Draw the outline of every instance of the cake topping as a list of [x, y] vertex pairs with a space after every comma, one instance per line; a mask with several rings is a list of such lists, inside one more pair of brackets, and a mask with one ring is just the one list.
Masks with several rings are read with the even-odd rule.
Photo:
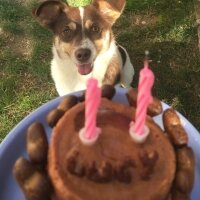
[[107, 183], [111, 181], [113, 177], [113, 170], [112, 166], [109, 162], [103, 161], [98, 167], [96, 163], [97, 162], [93, 162], [88, 166], [87, 173], [87, 178], [92, 181], [100, 183]]
[[144, 166], [144, 169], [141, 174], [141, 178], [145, 180], [149, 180], [151, 176], [154, 172], [154, 169], [157, 161], [159, 157], [158, 152], [154, 150], [149, 152], [148, 152], [145, 150], [144, 150], [139, 153], [139, 157], [141, 161], [143, 166]]
[[131, 182], [132, 178], [132, 174], [131, 173], [130, 168], [132, 168], [136, 167], [135, 161], [133, 159], [129, 158], [128, 158], [126, 159], [125, 160], [125, 161], [118, 163], [120, 164], [116, 167], [115, 171], [117, 180], [124, 183], [128, 183], [127, 184]]
[[154, 150], [150, 152], [148, 152], [145, 150], [144, 150], [139, 153], [139, 157], [144, 167], [144, 169], [141, 174], [141, 178], [145, 180], [151, 179], [150, 178], [150, 177], [154, 171], [155, 166], [157, 161], [159, 157], [158, 152]]
[[80, 160], [81, 159], [78, 159], [79, 154], [80, 153], [76, 152], [70, 156], [67, 160], [67, 169], [70, 173], [79, 177], [83, 177], [85, 174], [85, 168], [83, 164]]
[[99, 183], [107, 183], [112, 181], [113, 180], [117, 180], [120, 182], [126, 183], [130, 183], [132, 179], [132, 176], [129, 169], [137, 167], [136, 166], [135, 162], [133, 159], [129, 158], [119, 162], [118, 165], [114, 166], [109, 162], [107, 161], [102, 161], [97, 164], [97, 162], [93, 161], [89, 163], [88, 164], [83, 162], [79, 156], [79, 155], [78, 151], [67, 158], [67, 169], [70, 174], [75, 176], [80, 177], [86, 176], [88, 180], [90, 180]]
[[150, 152], [148, 152], [145, 150], [141, 151], [140, 150], [139, 157], [144, 167], [151, 168], [153, 168], [155, 166], [156, 162], [158, 159], [158, 155], [157, 151], [154, 150]]

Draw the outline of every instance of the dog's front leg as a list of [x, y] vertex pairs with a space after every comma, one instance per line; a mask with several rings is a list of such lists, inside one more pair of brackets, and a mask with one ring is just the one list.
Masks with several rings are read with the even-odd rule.
[[120, 79], [120, 70], [121, 72], [120, 65], [120, 61], [118, 60], [114, 60], [116, 61], [111, 61], [106, 71], [103, 81], [103, 85], [107, 84], [110, 85], [117, 85], [115, 84], [119, 83]]

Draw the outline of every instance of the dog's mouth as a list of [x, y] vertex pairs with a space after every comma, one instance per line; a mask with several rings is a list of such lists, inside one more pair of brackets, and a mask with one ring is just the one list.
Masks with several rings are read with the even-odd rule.
[[76, 64], [77, 68], [78, 68], [78, 72], [82, 75], [86, 75], [90, 73], [92, 71], [93, 67], [94, 66], [90, 63], [86, 64]]

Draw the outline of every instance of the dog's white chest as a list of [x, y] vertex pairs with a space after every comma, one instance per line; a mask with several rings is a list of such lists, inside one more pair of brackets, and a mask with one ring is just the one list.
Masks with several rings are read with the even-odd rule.
[[62, 96], [75, 91], [84, 90], [86, 87], [86, 82], [89, 77], [88, 76], [80, 76], [77, 72], [76, 66], [72, 63], [71, 64], [70, 60], [66, 61], [56, 60], [55, 57], [52, 61], [51, 66], [51, 74], [53, 79], [54, 79], [56, 86], [56, 88], [60, 96]]
[[98, 80], [99, 86], [101, 86], [107, 68], [114, 51], [112, 50], [106, 52], [106, 55], [102, 54], [98, 56], [97, 57], [94, 63], [93, 69], [91, 74], [85, 75], [81, 75], [78, 73], [76, 65], [73, 62], [67, 55], [63, 56], [63, 58], [60, 58], [57, 53], [55, 47], [53, 47], [53, 52], [54, 56], [51, 65], [51, 74], [56, 86], [56, 88], [60, 96], [62, 96], [72, 92], [78, 91], [86, 89], [86, 85], [87, 81], [90, 77], [94, 77]]

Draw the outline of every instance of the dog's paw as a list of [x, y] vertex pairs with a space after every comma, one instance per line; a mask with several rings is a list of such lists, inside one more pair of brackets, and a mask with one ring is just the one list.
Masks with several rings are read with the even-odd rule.
[[[113, 85], [105, 84], [101, 87], [101, 96], [102, 98], [106, 98], [111, 100], [114, 96], [116, 94], [116, 90], [114, 86]], [[85, 96], [86, 92], [85, 89], [79, 97], [79, 101], [81, 102], [85, 101]]]

